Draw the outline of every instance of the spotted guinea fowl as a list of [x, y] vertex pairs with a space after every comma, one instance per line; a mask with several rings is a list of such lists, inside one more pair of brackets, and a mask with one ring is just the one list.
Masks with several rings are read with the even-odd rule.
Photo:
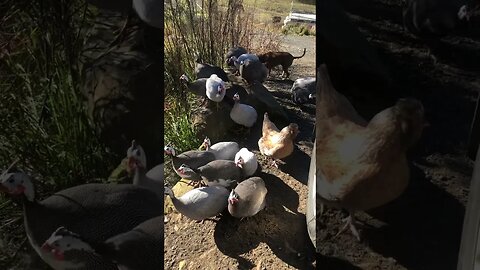
[[179, 173], [178, 168], [183, 164], [185, 164], [192, 168], [197, 168], [201, 166], [205, 165], [216, 159], [214, 153], [206, 151], [191, 150], [177, 155], [175, 149], [167, 145], [164, 149], [165, 154], [172, 157], [172, 166], [175, 172], [181, 177], [185, 179], [192, 180], [196, 179], [191, 179], [186, 176]]
[[235, 155], [240, 149], [238, 143], [234, 142], [218, 142], [212, 145], [210, 139], [206, 136], [201, 146], [202, 147], [200, 148], [205, 147], [206, 151], [212, 152], [217, 160], [234, 160], [235, 156]]
[[325, 65], [321, 65], [319, 80], [320, 102], [317, 106], [316, 135], [316, 160], [317, 200], [326, 205], [346, 209], [350, 214], [346, 224], [340, 231], [339, 234], [349, 227], [356, 238], [360, 240], [360, 236], [356, 228], [354, 215], [356, 211], [365, 211], [385, 204], [399, 197], [406, 188], [409, 180], [409, 169], [406, 155], [406, 151], [420, 138], [425, 125], [423, 105], [417, 100], [411, 99], [401, 99], [393, 106], [383, 110], [377, 114], [367, 123], [361, 118], [345, 97], [337, 92], [330, 82], [327, 70]]
[[245, 53], [237, 57], [238, 56], [231, 56], [230, 59], [229, 63], [233, 63], [233, 64], [237, 69], [238, 71], [240, 68], [240, 66], [242, 62], [248, 60], [255, 61], [259, 61], [258, 55]]
[[227, 200], [230, 192], [223, 186], [210, 186], [206, 187], [202, 187], [191, 190], [177, 198], [171, 189], [165, 186], [165, 194], [170, 196], [177, 211], [188, 218], [195, 220], [204, 220], [218, 215], [226, 208], [228, 203]]
[[231, 57], [234, 56], [237, 58], [241, 55], [243, 54], [247, 54], [247, 50], [245, 48], [237, 46], [238, 47], [233, 47], [229, 49], [225, 56], [225, 59], [228, 66], [235, 66], [234, 63], [234, 58]]
[[293, 101], [298, 104], [303, 104], [308, 102], [314, 99], [315, 91], [316, 87], [316, 78], [314, 77], [307, 77], [303, 78], [300, 78], [294, 81], [294, 82], [291, 89]]
[[131, 145], [127, 151], [127, 170], [129, 173], [133, 172], [133, 184], [136, 185], [142, 186], [154, 192], [159, 196], [163, 196], [164, 178], [164, 165], [163, 163], [156, 166], [150, 170], [146, 172], [146, 155], [142, 147], [133, 139]]
[[231, 192], [228, 198], [228, 210], [230, 214], [234, 217], [241, 218], [250, 217], [256, 215], [260, 211], [264, 209], [266, 204], [266, 198], [267, 190], [264, 181], [259, 177], [253, 177], [243, 181], [233, 190]]
[[119, 270], [118, 266], [112, 261], [95, 252], [92, 246], [90, 245], [79, 235], [67, 230], [63, 226], [55, 230], [49, 238], [45, 241], [41, 247], [41, 250], [45, 253], [45, 257], [48, 257], [50, 261], [55, 262], [56, 270], [61, 269], [67, 270], [68, 269], [88, 269], [111, 270]]
[[242, 164], [238, 164], [232, 161], [228, 160], [215, 160], [205, 165], [198, 168], [197, 169], [189, 167], [188, 165], [184, 164], [178, 169], [183, 175], [187, 175], [193, 180], [201, 179], [209, 186], [213, 186], [220, 185], [225, 187], [230, 188], [244, 179], [242, 168], [241, 169]]
[[180, 77], [180, 81], [185, 84], [189, 92], [201, 97], [205, 97], [206, 99], [206, 83], [208, 78], [202, 78], [191, 81], [189, 77], [185, 74], [184, 74]]
[[257, 171], [258, 167], [258, 162], [256, 157], [254, 153], [250, 151], [246, 148], [241, 148], [236, 154], [234, 160], [238, 167], [239, 164], [243, 171], [244, 177], [248, 177], [252, 175]]
[[69, 264], [59, 263], [46, 254], [40, 247], [59, 226], [66, 226], [82, 235], [86, 240], [94, 242], [100, 242], [120, 233], [130, 230], [140, 223], [163, 213], [162, 200], [152, 192], [142, 187], [129, 184], [86, 184], [73, 187], [60, 191], [41, 201], [37, 200], [33, 183], [30, 177], [22, 172], [6, 173], [0, 176], [0, 190], [12, 196], [20, 199], [23, 205], [23, 212], [25, 229], [29, 242], [40, 257], [54, 269], [66, 269]]
[[292, 123], [280, 130], [276, 127], [274, 123], [270, 121], [268, 117], [268, 113], [265, 113], [263, 122], [262, 131], [262, 136], [258, 142], [259, 149], [262, 155], [266, 156], [273, 159], [273, 165], [278, 168], [277, 159], [283, 159], [293, 153], [294, 147], [293, 141], [296, 137], [299, 132], [298, 129], [298, 124]]
[[233, 99], [235, 103], [230, 112], [230, 118], [236, 123], [245, 127], [250, 128], [256, 123], [258, 115], [257, 116], [257, 111], [252, 106], [245, 104], [240, 103], [240, 97], [238, 93], [236, 93], [233, 97]]
[[215, 74], [213, 74], [207, 79], [206, 84], [206, 96], [211, 100], [217, 103], [222, 101], [225, 96], [226, 92], [225, 84], [224, 81]]
[[200, 63], [199, 59], [197, 59], [196, 62], [195, 72], [196, 76], [197, 79], [204, 78], [210, 78], [211, 75], [215, 74], [225, 82], [229, 81], [228, 77], [225, 71], [221, 68], [220, 67], [209, 64], [204, 63]]
[[80, 235], [68, 230], [64, 227], [58, 228], [42, 246], [43, 249], [50, 252], [55, 259], [66, 262], [83, 261], [90, 264], [84, 269], [103, 269], [101, 265], [92, 265], [92, 261], [87, 258], [97, 257], [97, 261], [104, 263], [106, 261], [113, 262], [118, 265], [118, 269], [141, 270], [152, 270], [161, 269], [163, 262], [161, 259], [163, 251], [163, 229], [164, 219], [162, 215], [148, 220], [144, 222], [127, 232], [112, 237], [101, 243], [89, 242]]
[[250, 85], [254, 84], [255, 82], [262, 83], [266, 81], [268, 76], [268, 70], [266, 66], [262, 62], [248, 59], [240, 62], [239, 72], [242, 78]]

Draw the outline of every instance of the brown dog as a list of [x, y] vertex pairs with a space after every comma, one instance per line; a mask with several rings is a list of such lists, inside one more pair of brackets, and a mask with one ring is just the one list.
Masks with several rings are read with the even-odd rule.
[[289, 75], [288, 69], [292, 64], [294, 59], [302, 58], [305, 54], [306, 53], [306, 49], [305, 47], [303, 53], [301, 56], [295, 57], [291, 54], [287, 52], [269, 52], [262, 54], [257, 55], [259, 58], [260, 62], [264, 63], [268, 70], [269, 74], [272, 68], [281, 65], [283, 70], [282, 77], [285, 73], [286, 74], [286, 78], [288, 78], [290, 74]]

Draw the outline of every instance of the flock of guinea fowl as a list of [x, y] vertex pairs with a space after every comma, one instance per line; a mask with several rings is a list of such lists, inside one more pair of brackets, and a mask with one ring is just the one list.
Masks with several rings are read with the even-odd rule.
[[[167, 145], [164, 150], [171, 158], [171, 163], [177, 175], [194, 183], [197, 187], [177, 198], [170, 187], [164, 186], [164, 165], [160, 164], [147, 171], [145, 151], [137, 142], [133, 141], [127, 152], [127, 170], [132, 177], [132, 184], [86, 184], [72, 187], [56, 193], [42, 200], [38, 199], [33, 178], [25, 172], [13, 169], [13, 163], [0, 177], [0, 190], [22, 205], [25, 230], [29, 242], [38, 255], [53, 269], [162, 269], [163, 263], [164, 195], [170, 196], [177, 211], [192, 220], [204, 220], [228, 211], [231, 216], [241, 218], [255, 216], [266, 206], [267, 185], [258, 175], [259, 165], [255, 154], [246, 148], [240, 148], [237, 142], [218, 142], [213, 145], [207, 137], [202, 145], [205, 149], [177, 153], [173, 147]], [[409, 179], [409, 171], [406, 152], [420, 138], [426, 123], [422, 104], [416, 99], [401, 99], [394, 105], [380, 112], [367, 122], [356, 111], [350, 102], [332, 86], [325, 63], [319, 67], [316, 113], [316, 137], [314, 148], [316, 171], [315, 175], [317, 199], [321, 204], [320, 215], [324, 205], [347, 210], [350, 214], [339, 234], [349, 227], [355, 237], [361, 238], [356, 226], [355, 213], [378, 207], [399, 197], [407, 187]], [[258, 142], [260, 153], [272, 159], [274, 164], [293, 153], [295, 139], [299, 131], [297, 124], [292, 123], [280, 130], [265, 113], [263, 118], [262, 135]], [[189, 91], [216, 103], [222, 102], [226, 94], [225, 81], [229, 80], [221, 68], [197, 62], [197, 79], [192, 81], [184, 74], [180, 78]], [[232, 121], [247, 128], [253, 127], [259, 117], [254, 107], [241, 103], [238, 93], [233, 96], [234, 103], [230, 113]], [[233, 48], [226, 60], [239, 70], [249, 63], [258, 63], [259, 59], [240, 48]], [[265, 68], [258, 64], [260, 79], [265, 78]], [[410, 20], [409, 12], [404, 12], [404, 20]]]

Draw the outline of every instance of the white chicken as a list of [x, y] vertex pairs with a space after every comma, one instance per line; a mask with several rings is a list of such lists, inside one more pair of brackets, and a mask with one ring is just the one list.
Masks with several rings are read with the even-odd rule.
[[242, 148], [236, 154], [234, 159], [236, 164], [240, 164], [246, 178], [254, 174], [257, 170], [258, 166], [258, 162], [256, 157], [254, 153], [250, 151], [246, 148]]
[[222, 101], [224, 97], [226, 92], [225, 85], [224, 81], [215, 74], [213, 74], [207, 79], [206, 84], [206, 94], [208, 98], [209, 99], [217, 103]]
[[253, 126], [256, 122], [257, 118], [257, 114], [256, 110], [252, 106], [245, 104], [241, 104], [240, 101], [240, 97], [238, 93], [236, 93], [233, 97], [233, 99], [235, 103], [230, 113], [230, 116], [232, 120], [236, 123], [249, 128]]

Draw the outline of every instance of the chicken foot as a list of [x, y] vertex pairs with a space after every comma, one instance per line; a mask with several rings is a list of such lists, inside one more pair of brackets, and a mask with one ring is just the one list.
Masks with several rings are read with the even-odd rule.
[[342, 221], [346, 222], [345, 223], [345, 224], [342, 228], [335, 236], [336, 237], [343, 233], [348, 229], [346, 228], [350, 228], [351, 231], [358, 241], [361, 241], [360, 235], [357, 229], [355, 224], [356, 222], [356, 220], [353, 213], [350, 213], [350, 215]]

